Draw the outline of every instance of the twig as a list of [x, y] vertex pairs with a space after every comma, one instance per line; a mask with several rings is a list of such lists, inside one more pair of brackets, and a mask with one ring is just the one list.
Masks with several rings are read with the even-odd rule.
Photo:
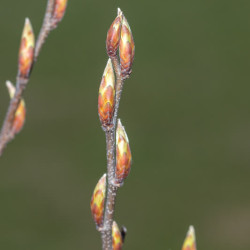
[[115, 206], [115, 202], [117, 191], [117, 186], [113, 185], [114, 178], [115, 162], [116, 164], [115, 157], [115, 125], [111, 130], [104, 132], [106, 133], [107, 161], [107, 174], [108, 178], [107, 193], [107, 197], [106, 201], [104, 218], [103, 227], [102, 233], [103, 247], [104, 250], [108, 250], [112, 249], [112, 226], [114, 214]]
[[14, 97], [10, 100], [10, 104], [4, 121], [1, 132], [0, 137], [0, 156], [1, 156], [5, 147], [10, 140], [13, 139], [14, 135], [15, 134], [11, 133], [11, 126], [12, 126], [15, 114], [16, 111], [21, 100], [22, 94], [28, 82], [28, 79], [21, 78], [17, 78], [17, 86], [16, 91]]
[[115, 201], [117, 193], [118, 187], [114, 185], [115, 175], [115, 168], [116, 164], [115, 157], [115, 144], [116, 146], [115, 137], [115, 133], [117, 125], [117, 118], [119, 107], [120, 100], [122, 92], [123, 85], [123, 81], [121, 76], [121, 72], [119, 63], [118, 56], [112, 57], [112, 63], [115, 71], [116, 77], [116, 85], [115, 106], [114, 115], [111, 128], [105, 131], [106, 137], [107, 162], [107, 173], [108, 179], [107, 192], [107, 196], [105, 208], [104, 220], [103, 224], [104, 226], [102, 232], [103, 249], [108, 250], [112, 249], [112, 225], [114, 216], [115, 206]]
[[[23, 94], [23, 92], [29, 80], [32, 67], [34, 66], [34, 62], [36, 61], [38, 57], [42, 47], [50, 31], [55, 28], [58, 22], [62, 19], [66, 9], [67, 1], [56, 2], [56, 0], [48, 0], [45, 14], [42, 27], [39, 34], [36, 44], [34, 49], [34, 36], [33, 38], [32, 45], [33, 49], [31, 53], [29, 48], [26, 47], [31, 44], [27, 43], [26, 39], [23, 44], [23, 36], [19, 53], [19, 67], [17, 77], [16, 87], [16, 91], [14, 97], [10, 101], [9, 107], [4, 121], [2, 127], [0, 138], [0, 156], [1, 156], [5, 147], [10, 140], [12, 140], [15, 134], [11, 129], [15, 116], [17, 110]], [[25, 24], [30, 25], [30, 31], [26, 31], [27, 36], [33, 35], [32, 26], [27, 18]], [[22, 49], [26, 50], [23, 56], [22, 54]], [[56, 13], [59, 9], [61, 14]], [[27, 57], [29, 62], [27, 65]], [[20, 70], [24, 70], [24, 72], [20, 72]]]
[[[131, 152], [127, 135], [125, 130], [121, 123], [117, 118], [124, 80], [129, 77], [134, 57], [134, 43], [131, 30], [125, 17], [118, 7], [118, 14], [111, 25], [107, 34], [106, 44], [106, 48], [109, 59], [105, 68], [99, 90], [98, 105], [98, 112], [102, 127], [105, 132], [106, 138], [107, 164], [107, 184], [105, 181], [105, 186], [98, 184], [104, 181], [100, 179], [93, 193], [91, 201], [91, 209], [93, 217], [97, 227], [97, 230], [101, 232], [102, 240], [102, 246], [103, 250], [121, 249], [123, 242], [122, 236], [117, 224], [114, 220], [115, 202], [118, 188], [122, 186], [124, 181], [129, 173], [131, 165]], [[117, 54], [119, 48], [119, 56]]]
[[47, 6], [43, 22], [41, 29], [39, 33], [39, 35], [36, 43], [34, 55], [34, 61], [36, 61], [38, 57], [41, 50], [42, 46], [44, 43], [48, 35], [52, 29], [51, 27], [51, 23], [52, 13], [53, 13], [55, 0], [48, 0]]

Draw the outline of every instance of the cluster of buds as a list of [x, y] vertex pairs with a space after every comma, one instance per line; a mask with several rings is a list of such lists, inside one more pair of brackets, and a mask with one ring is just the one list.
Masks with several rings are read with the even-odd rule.
[[182, 247], [182, 250], [196, 250], [196, 242], [195, 231], [193, 226], [190, 226], [185, 239]]
[[[109, 180], [108, 187], [113, 186], [113, 190], [115, 190], [123, 184], [130, 171], [131, 163], [131, 152], [127, 135], [119, 119], [116, 127], [116, 116], [118, 111], [119, 103], [123, 81], [130, 76], [135, 50], [134, 42], [131, 30], [127, 21], [120, 9], [118, 9], [118, 14], [111, 26], [107, 34], [106, 47], [109, 58], [104, 71], [99, 89], [98, 104], [98, 110], [99, 118], [101, 122], [103, 130], [107, 133], [111, 132], [115, 136], [111, 139], [107, 139], [108, 145], [112, 144], [112, 146], [106, 150], [114, 156], [116, 148], [116, 157], [109, 158], [108, 166], [112, 166], [112, 169], [108, 171], [109, 175], [107, 179]], [[106, 183], [106, 174], [105, 177], [105, 182], [102, 176], [95, 189], [91, 201], [91, 211], [98, 230], [101, 231], [109, 230], [110, 239], [106, 241], [111, 245], [111, 227], [112, 225], [112, 248], [115, 250], [121, 250], [123, 243], [125, 231], [119, 229], [116, 223], [110, 218], [106, 220], [106, 213], [112, 214], [114, 209], [114, 204], [109, 200], [110, 188], [108, 192], [106, 204], [105, 205]], [[119, 59], [117, 55], [119, 48]], [[107, 212], [104, 207], [106, 205]], [[111, 247], [109, 244], [109, 250]]]
[[[13, 136], [18, 133], [19, 133], [23, 126], [25, 121], [26, 113], [25, 103], [23, 99], [21, 99], [21, 100], [16, 111], [13, 122], [11, 128], [11, 133]], [[8, 81], [7, 80], [6, 85], [7, 88], [11, 99], [14, 97], [16, 89], [10, 81]]]
[[124, 79], [128, 78], [132, 71], [132, 66], [134, 58], [135, 52], [135, 47], [133, 38], [131, 30], [126, 18], [125, 17], [120, 9], [118, 7], [118, 14], [116, 18], [112, 24], [107, 34], [106, 44], [106, 48], [108, 56], [112, 58], [116, 57], [118, 48], [119, 48], [120, 65], [121, 71], [121, 77]]

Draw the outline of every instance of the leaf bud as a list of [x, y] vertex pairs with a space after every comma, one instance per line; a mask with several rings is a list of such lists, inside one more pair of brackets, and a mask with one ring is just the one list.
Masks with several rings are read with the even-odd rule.
[[67, 5], [68, 0], [55, 0], [54, 7], [52, 15], [52, 26], [54, 29], [57, 25], [62, 19], [65, 13]]
[[196, 250], [196, 242], [195, 231], [193, 226], [190, 226], [185, 239], [182, 247], [182, 250]]
[[[26, 111], [25, 103], [23, 99], [22, 98], [15, 113], [15, 115], [13, 123], [11, 127], [11, 133], [14, 135], [20, 132], [23, 127], [24, 123], [25, 123]], [[14, 97], [16, 89], [10, 81], [7, 81], [6, 84], [11, 100]]]
[[92, 215], [97, 227], [97, 229], [100, 229], [103, 225], [104, 207], [106, 192], [106, 174], [104, 174], [100, 179], [97, 184], [94, 190], [91, 200], [90, 206]]
[[112, 231], [112, 249], [115, 250], [121, 250], [122, 248], [122, 236], [118, 226], [116, 222], [114, 221], [113, 220]]
[[129, 141], [125, 130], [121, 123], [120, 119], [118, 119], [118, 121], [116, 133], [116, 163], [115, 182], [118, 184], [123, 184], [123, 182], [128, 175], [130, 171], [132, 158], [129, 143]]
[[135, 47], [133, 38], [131, 30], [129, 25], [125, 17], [123, 16], [122, 22], [121, 33], [119, 48], [120, 59], [121, 71], [121, 75], [123, 79], [124, 79], [128, 78], [132, 71], [132, 66], [134, 58], [135, 52]]
[[111, 125], [112, 125], [113, 116], [114, 112], [115, 104], [115, 79], [114, 72], [112, 64], [111, 59], [109, 59], [105, 68], [101, 82], [99, 90], [98, 105], [98, 111], [99, 117], [103, 127], [105, 128]]
[[18, 70], [18, 77], [28, 79], [32, 68], [33, 62], [34, 53], [35, 39], [33, 31], [32, 26], [29, 19], [27, 18], [26, 18], [21, 40], [21, 43], [19, 51]]
[[111, 57], [111, 58], [116, 56], [117, 50], [119, 45], [121, 33], [121, 27], [123, 15], [121, 10], [118, 7], [118, 14], [117, 16], [111, 25], [108, 31], [107, 35], [106, 44], [106, 48], [108, 56]]

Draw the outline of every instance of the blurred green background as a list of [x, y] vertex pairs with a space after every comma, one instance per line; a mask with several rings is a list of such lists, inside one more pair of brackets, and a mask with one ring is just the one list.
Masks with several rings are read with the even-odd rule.
[[[6, 149], [0, 161], [0, 250], [48, 250], [101, 249], [101, 241], [91, 217], [89, 203], [95, 185], [105, 171], [105, 139], [97, 113], [98, 88], [107, 59], [105, 48], [106, 33], [116, 14], [117, 6], [122, 9], [130, 24], [135, 40], [136, 54], [131, 78], [126, 81], [120, 107], [119, 115], [128, 134], [133, 155], [133, 163], [131, 173], [124, 186], [119, 190], [115, 218], [120, 225], [126, 225], [128, 233], [124, 249], [157, 249], [180, 250], [189, 224], [195, 225], [198, 250], [250, 250], [250, 244], [250, 98], [250, 14], [250, 2], [245, 0], [212, 0], [208, 1], [192, 0], [145, 1], [119, 0], [69, 0], [68, 9], [64, 19], [57, 29], [51, 33], [34, 68], [25, 96], [27, 108], [27, 119], [24, 129]], [[30, 18], [37, 37], [41, 25], [46, 5], [46, 0], [1, 0], [0, 9], [0, 121], [4, 118], [9, 99], [5, 85], [5, 79], [15, 81], [19, 45], [25, 16]]]

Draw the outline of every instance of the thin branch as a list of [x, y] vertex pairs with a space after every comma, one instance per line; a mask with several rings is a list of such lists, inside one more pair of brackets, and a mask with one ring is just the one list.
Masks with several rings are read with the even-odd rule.
[[38, 57], [41, 50], [42, 46], [44, 43], [48, 35], [52, 29], [51, 24], [52, 12], [53, 14], [55, 0], [48, 0], [47, 6], [42, 26], [36, 43], [34, 55], [34, 61], [36, 61]]
[[115, 156], [115, 129], [113, 128], [110, 130], [106, 131], [106, 135], [107, 155], [107, 172], [108, 176], [107, 195], [105, 210], [103, 226], [104, 225], [102, 232], [103, 245], [103, 249], [108, 250], [112, 249], [112, 226], [114, 214], [115, 206], [115, 202], [117, 190], [117, 187], [113, 185], [114, 176]]
[[112, 250], [112, 227], [115, 209], [115, 203], [118, 187], [118, 186], [114, 184], [115, 176], [115, 166], [116, 168], [115, 152], [116, 146], [115, 133], [117, 125], [117, 118], [119, 106], [123, 85], [123, 81], [121, 76], [121, 72], [118, 57], [117, 55], [116, 57], [112, 58], [112, 61], [116, 76], [116, 87], [115, 106], [113, 122], [111, 127], [105, 131], [106, 137], [107, 162], [107, 173], [108, 179], [107, 192], [107, 196], [105, 208], [104, 220], [103, 224], [104, 226], [102, 232], [102, 240], [103, 250]]
[[[10, 102], [8, 110], [4, 121], [2, 127], [0, 135], [0, 157], [2, 154], [4, 149], [8, 142], [12, 140], [14, 136], [14, 135], [11, 131], [11, 127], [13, 123], [16, 111], [21, 100], [23, 93], [24, 90], [29, 80], [30, 75], [29, 74], [27, 78], [23, 78], [17, 77], [16, 90], [14, 97], [10, 100]], [[56, 27], [52, 27], [52, 15], [54, 10], [55, 0], [48, 0], [45, 14], [42, 27], [39, 34], [34, 51], [34, 62], [36, 61], [38, 56], [45, 41], [50, 31]]]
[[28, 79], [21, 78], [17, 78], [17, 82], [16, 87], [17, 85], [16, 91], [14, 96], [10, 101], [9, 107], [5, 117], [0, 136], [0, 156], [1, 156], [5, 147], [9, 141], [13, 139], [14, 135], [14, 134], [11, 133], [11, 127], [13, 123], [14, 117], [17, 109], [22, 97], [22, 94], [28, 82]]

